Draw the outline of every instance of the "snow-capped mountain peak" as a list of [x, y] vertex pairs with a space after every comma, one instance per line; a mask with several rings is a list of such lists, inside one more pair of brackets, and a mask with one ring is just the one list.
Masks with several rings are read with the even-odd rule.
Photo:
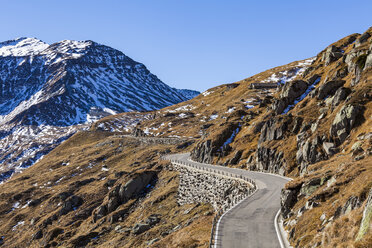
[[35, 38], [30, 38], [23, 37], [3, 42], [0, 43], [0, 56], [4, 57], [9, 56], [19, 57], [35, 55], [39, 54], [42, 51], [49, 47], [49, 45], [40, 40], [39, 40]]
[[[120, 51], [113, 48], [90, 41], [83, 41], [65, 40], [49, 45], [35, 38], [19, 38], [0, 43], [0, 163], [3, 167], [14, 168], [27, 166], [31, 165], [30, 159], [42, 156], [59, 142], [79, 129], [70, 127], [86, 125], [110, 114], [131, 111], [145, 111], [163, 108], [195, 97], [199, 92], [188, 90], [179, 90], [166, 85], [148, 70], [144, 65], [133, 60]], [[48, 137], [47, 142], [40, 142], [36, 141], [37, 145], [27, 148], [26, 139], [18, 139], [20, 130], [32, 133], [38, 140], [41, 132]], [[37, 127], [48, 127], [41, 130]], [[70, 132], [59, 132], [66, 129]], [[0, 182], [2, 177], [0, 167]]]

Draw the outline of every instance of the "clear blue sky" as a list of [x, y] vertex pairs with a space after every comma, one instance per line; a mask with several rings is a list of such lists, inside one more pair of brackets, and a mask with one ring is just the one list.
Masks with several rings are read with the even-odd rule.
[[123, 1], [105, 0], [100, 1], [68, 0], [59, 1], [45, 0], [2, 0], [1, 4], [0, 27], [0, 40], [3, 41], [23, 36], [36, 37], [48, 43], [56, 42], [64, 39], [83, 40], [93, 40], [120, 50], [135, 60], [143, 63], [164, 82], [174, 87], [196, 89], [201, 91], [220, 84], [233, 82], [247, 77], [269, 68], [313, 56], [333, 42], [352, 33], [363, 33], [372, 23], [372, 0], [347, 0], [275, 1], [223, 0], [141, 0]]

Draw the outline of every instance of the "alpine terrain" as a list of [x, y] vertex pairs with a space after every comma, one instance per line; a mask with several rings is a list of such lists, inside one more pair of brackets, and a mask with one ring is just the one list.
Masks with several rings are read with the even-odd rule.
[[167, 86], [148, 70], [144, 65], [133, 60], [118, 50], [90, 41], [78, 41], [66, 40], [49, 45], [35, 38], [20, 38], [0, 43], [0, 181], [10, 176], [13, 172], [31, 165], [60, 143], [78, 130], [86, 129], [88, 124], [108, 115], [130, 111], [147, 111], [161, 108], [187, 100], [196, 96], [199, 92], [188, 90], [180, 90]]
[[[169, 88], [162, 84], [141, 65], [110, 48], [91, 42], [65, 41], [48, 46], [39, 41], [25, 39], [2, 43], [2, 82], [10, 85], [2, 89], [2, 162], [4, 168], [22, 166], [18, 159], [26, 156], [33, 161], [38, 160], [34, 165], [13, 176], [0, 185], [0, 243], [5, 247], [273, 247], [372, 247], [372, 27], [362, 34], [352, 34], [327, 46], [312, 57], [269, 69], [240, 81], [221, 85], [210, 89], [189, 100], [182, 102], [190, 93]], [[50, 152], [41, 158], [37, 152], [41, 143], [58, 136], [66, 140], [58, 145], [49, 146]], [[23, 42], [33, 44], [32, 53]], [[37, 142], [29, 139], [38, 135]], [[127, 111], [137, 109], [147, 112]], [[39, 81], [28, 79], [35, 76]]]

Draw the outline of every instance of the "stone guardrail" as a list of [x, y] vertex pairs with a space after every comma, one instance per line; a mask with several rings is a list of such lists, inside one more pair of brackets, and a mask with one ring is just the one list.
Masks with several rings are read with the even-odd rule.
[[185, 139], [179, 138], [173, 137], [175, 138], [163, 137], [158, 137], [144, 136], [144, 137], [129, 135], [115, 135], [115, 137], [120, 138], [133, 138], [141, 141], [148, 144], [165, 144], [174, 145], [190, 141], [192, 139]]
[[[227, 172], [215, 169], [203, 167], [204, 166], [199, 166], [195, 164], [182, 161], [171, 159], [171, 163], [177, 165], [187, 167], [196, 170], [202, 171], [207, 173], [230, 178], [236, 180], [241, 180], [251, 185], [252, 186], [245, 195], [241, 195], [233, 199], [228, 205], [224, 205], [216, 214], [213, 220], [212, 225], [210, 241], [209, 248], [216, 247], [217, 233], [217, 225], [219, 221], [223, 214], [231, 209], [243, 200], [254, 193], [257, 189], [255, 181], [245, 176]], [[169, 160], [162, 156], [160, 160]]]

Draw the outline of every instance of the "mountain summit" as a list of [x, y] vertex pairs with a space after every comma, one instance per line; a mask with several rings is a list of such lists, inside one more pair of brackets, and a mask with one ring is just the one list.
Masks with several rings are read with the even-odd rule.
[[97, 113], [97, 108], [109, 114], [136, 110], [143, 111], [158, 109], [184, 101], [196, 96], [198, 92], [172, 88], [165, 84], [149, 71], [144, 65], [133, 60], [118, 50], [90, 41], [79, 41], [65, 40], [49, 45], [35, 38], [20, 38], [0, 43], [0, 124], [7, 124], [13, 123], [31, 125], [50, 125], [67, 126], [91, 121], [91, 112]]

